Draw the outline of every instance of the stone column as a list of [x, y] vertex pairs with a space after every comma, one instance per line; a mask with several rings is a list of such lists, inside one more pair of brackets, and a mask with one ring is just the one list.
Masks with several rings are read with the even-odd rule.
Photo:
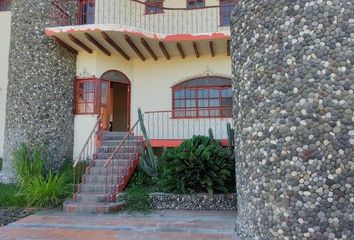
[[76, 57], [60, 47], [44, 34], [44, 30], [52, 21], [52, 8], [51, 1], [45, 0], [14, 0], [12, 6], [12, 15], [9, 66], [9, 76], [6, 111], [5, 150], [4, 172], [8, 174], [12, 173], [10, 160], [13, 149], [21, 143], [27, 143], [32, 145], [43, 144], [48, 151], [48, 168], [57, 168], [65, 159], [72, 160], [73, 138], [73, 90], [76, 67], [75, 63]]
[[270, 0], [266, 1], [244, 0], [234, 9], [232, 24], [232, 56], [234, 80], [235, 102], [236, 138], [237, 146], [236, 173], [239, 215], [236, 230], [247, 239], [352, 239], [354, 234], [354, 190], [354, 93], [354, 5], [352, 1], [342, 0], [315, 1], [293, 0]]

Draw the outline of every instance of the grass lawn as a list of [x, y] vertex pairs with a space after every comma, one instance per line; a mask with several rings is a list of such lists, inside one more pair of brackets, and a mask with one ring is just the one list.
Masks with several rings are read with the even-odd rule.
[[19, 188], [13, 185], [8, 185], [0, 183], [0, 208], [8, 208], [25, 207], [25, 202], [19, 197], [17, 195]]

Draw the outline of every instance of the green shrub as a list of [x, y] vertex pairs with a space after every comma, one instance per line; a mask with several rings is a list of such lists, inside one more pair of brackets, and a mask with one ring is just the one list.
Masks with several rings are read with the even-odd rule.
[[133, 175], [128, 184], [128, 187], [136, 186], [141, 186], [148, 187], [155, 186], [156, 184], [153, 178], [154, 177], [149, 176], [146, 172], [139, 167], [135, 170], [135, 171]]
[[12, 163], [15, 170], [19, 178], [21, 184], [31, 179], [35, 176], [43, 176], [45, 168], [45, 162], [42, 156], [42, 152], [41, 147], [36, 147], [33, 149], [29, 148], [26, 144], [21, 144], [13, 153], [13, 159]]
[[46, 175], [45, 166], [45, 160], [43, 156], [43, 149], [37, 146], [33, 148], [31, 148], [24, 144], [21, 144], [13, 153], [13, 162], [14, 168], [19, 178], [19, 192], [15, 197], [20, 197], [25, 200], [27, 206], [36, 207], [52, 207], [58, 204], [68, 195], [68, 177], [67, 173], [55, 172], [50, 172]]
[[51, 171], [46, 179], [42, 176], [36, 176], [34, 177], [24, 184], [20, 191], [19, 196], [24, 198], [28, 206], [33, 207], [40, 207], [38, 208], [47, 207], [53, 207], [59, 204], [68, 194], [66, 187], [64, 175], [54, 174]]
[[13, 185], [1, 184], [0, 182], [0, 208], [19, 207], [24, 207], [25, 205], [23, 199], [16, 194], [19, 192], [19, 188], [17, 186]]
[[125, 208], [126, 211], [131, 212], [142, 212], [146, 213], [149, 212], [150, 204], [150, 200], [149, 193], [147, 189], [141, 186], [136, 185], [129, 188], [125, 191], [124, 199], [126, 203]]
[[222, 147], [219, 142], [209, 137], [201, 136], [194, 136], [192, 139], [186, 140], [178, 147], [165, 150], [161, 158], [164, 163], [162, 166], [162, 172], [159, 180], [159, 184], [162, 190], [166, 192], [172, 192], [184, 194], [186, 193], [203, 192], [207, 192], [212, 195], [215, 192], [220, 192], [225, 193], [230, 191], [227, 184], [233, 177], [231, 174], [233, 166], [229, 159], [227, 154]]
[[2, 169], [3, 163], [3, 159], [1, 157], [0, 159], [0, 172]]

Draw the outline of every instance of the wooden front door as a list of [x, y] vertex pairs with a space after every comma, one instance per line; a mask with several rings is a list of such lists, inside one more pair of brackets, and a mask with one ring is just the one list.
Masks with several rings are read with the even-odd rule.
[[109, 130], [110, 126], [110, 105], [109, 107], [110, 101], [110, 82], [106, 80], [101, 80], [100, 83], [100, 100], [99, 98], [100, 104], [100, 113], [102, 118], [101, 121], [101, 129], [104, 130]]

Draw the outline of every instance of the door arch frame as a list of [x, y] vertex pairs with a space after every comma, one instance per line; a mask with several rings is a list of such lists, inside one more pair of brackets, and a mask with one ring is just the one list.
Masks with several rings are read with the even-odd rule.
[[[127, 127], [127, 131], [130, 131], [131, 123], [131, 82], [129, 78], [126, 74], [121, 71], [115, 69], [111, 69], [106, 71], [101, 75], [100, 80], [107, 81], [109, 82], [109, 89], [111, 88], [111, 84], [114, 83], [119, 83], [127, 85], [127, 92], [128, 90], [127, 97], [127, 121], [128, 125]], [[105, 78], [105, 74], [109, 73], [110, 72], [117, 72], [117, 73], [122, 75], [123, 76], [125, 81], [121, 81], [113, 79]], [[111, 107], [109, 103], [109, 111]], [[109, 113], [110, 114], [111, 114], [110, 110]], [[110, 103], [110, 100], [109, 101]]]

